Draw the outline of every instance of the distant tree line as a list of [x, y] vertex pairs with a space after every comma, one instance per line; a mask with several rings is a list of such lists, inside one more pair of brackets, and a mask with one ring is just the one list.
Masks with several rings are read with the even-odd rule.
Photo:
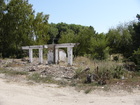
[[0, 56], [4, 58], [7, 57], [22, 57], [22, 53], [21, 46], [32, 45], [48, 44], [67, 43], [81, 43], [75, 48], [74, 49], [74, 55], [77, 56], [85, 56], [89, 57], [93, 59], [98, 59], [102, 60], [107, 59], [108, 55], [115, 54], [123, 54], [123, 56], [127, 59], [131, 61], [133, 61], [137, 64], [140, 65], [140, 15], [136, 16], [138, 20], [137, 22], [130, 22], [127, 24], [122, 25], [124, 24], [119, 25], [115, 28], [111, 28], [106, 34], [104, 33], [97, 33], [93, 27], [91, 26], [85, 26], [73, 24], [60, 23], [56, 24], [52, 23], [48, 24], [49, 15], [45, 15], [42, 13], [37, 13], [32, 9], [32, 5], [28, 3], [28, 0], [1, 0], [0, 3]]
[[106, 34], [104, 33], [97, 33], [92, 26], [86, 27], [88, 26], [83, 26], [79, 25], [62, 23], [55, 24], [53, 23], [49, 24], [48, 33], [50, 40], [47, 42], [50, 43], [80, 43], [80, 45], [74, 49], [74, 55], [77, 56], [87, 56], [93, 59], [98, 59], [103, 60], [109, 57], [108, 56], [108, 55], [115, 54], [121, 54], [128, 60], [133, 61], [137, 64], [140, 64], [140, 60], [139, 62], [140, 56], [140, 15], [135, 16], [137, 17], [138, 21], [136, 22], [130, 22], [125, 24], [121, 24], [114, 28], [109, 29], [109, 30]]

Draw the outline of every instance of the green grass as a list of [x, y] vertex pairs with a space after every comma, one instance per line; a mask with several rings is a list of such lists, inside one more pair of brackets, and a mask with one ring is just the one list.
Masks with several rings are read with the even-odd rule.
[[39, 73], [35, 73], [33, 74], [29, 76], [28, 75], [28, 79], [34, 81], [38, 83], [55, 83], [55, 82], [52, 78], [51, 76], [41, 77]]
[[41, 77], [42, 76], [38, 73], [35, 73], [27, 77], [29, 81], [30, 80], [31, 80], [37, 83], [49, 83], [53, 84], [51, 83], [56, 84], [63, 87], [68, 86], [68, 82], [64, 80], [58, 80], [52, 79], [54, 78], [50, 75], [51, 76]]
[[2, 69], [1, 67], [0, 72], [1, 73], [12, 76], [21, 75], [28, 75], [28, 72], [22, 71], [18, 71], [10, 70]]
[[140, 77], [140, 71], [136, 72], [134, 72], [134, 76]]
[[87, 94], [91, 92], [92, 90], [92, 88], [89, 88], [85, 90], [84, 93]]

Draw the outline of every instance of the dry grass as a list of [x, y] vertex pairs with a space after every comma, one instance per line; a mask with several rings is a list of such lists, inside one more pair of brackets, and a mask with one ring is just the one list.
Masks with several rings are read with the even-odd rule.
[[0, 70], [0, 74], [1, 73], [12, 76], [21, 75], [28, 75], [28, 72], [22, 71], [17, 71], [4, 69], [1, 68]]
[[[89, 93], [92, 89], [92, 87], [97, 86], [101, 86], [106, 84], [107, 85], [106, 88], [103, 89], [107, 90], [110, 88], [107, 86], [118, 85], [123, 89], [126, 90], [132, 90], [129, 88], [131, 88], [135, 87], [140, 86], [140, 72], [135, 72], [126, 70], [123, 65], [125, 65], [121, 62], [111, 61], [107, 61], [91, 60], [85, 57], [76, 57], [74, 61], [75, 65], [78, 69], [74, 72], [76, 72], [75, 78], [76, 80], [71, 84], [77, 88], [79, 87], [80, 90], [85, 90], [85, 93]], [[97, 77], [97, 79], [93, 81], [92, 80], [90, 84], [85, 84], [87, 79], [87, 75], [89, 75], [90, 74], [95, 74]], [[87, 67], [90, 70], [85, 71]], [[97, 69], [98, 67], [98, 71]]]
[[113, 61], [107, 61], [103, 60], [105, 61], [97, 60], [92, 60], [88, 58], [84, 57], [78, 57], [74, 59], [74, 62], [75, 66], [83, 70], [88, 67], [90, 68], [90, 70], [94, 71], [97, 67], [97, 66], [102, 69], [105, 68], [103, 69], [108, 69], [108, 70], [116, 66], [121, 66], [124, 64], [122, 63], [121, 63]]
[[82, 72], [88, 68], [89, 70], [88, 74], [89, 73], [92, 73], [93, 75], [93, 73], [99, 76], [100, 74], [100, 76], [106, 73], [108, 73], [108, 76], [111, 76], [107, 78], [114, 78], [112, 77], [116, 78], [120, 78], [128, 75], [128, 72], [124, 69], [123, 64], [124, 63], [121, 63], [113, 61], [105, 61], [95, 60], [91, 60], [85, 57], [77, 57], [76, 59], [75, 57], [75, 62], [76, 66], [78, 69], [76, 70], [76, 74], [78, 74], [78, 75], [82, 73]]

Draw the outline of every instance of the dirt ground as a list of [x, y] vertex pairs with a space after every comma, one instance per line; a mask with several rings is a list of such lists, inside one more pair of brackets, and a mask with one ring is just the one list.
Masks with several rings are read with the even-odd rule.
[[120, 91], [103, 91], [95, 90], [92, 92], [88, 94], [86, 94], [82, 91], [79, 92], [77, 91], [72, 87], [61, 87], [57, 85], [51, 84], [34, 84], [18, 82], [12, 82], [8, 81], [5, 79], [0, 78], [0, 105], [140, 105], [140, 90], [135, 90], [132, 92], [131, 93], [129, 92], [118, 90]]

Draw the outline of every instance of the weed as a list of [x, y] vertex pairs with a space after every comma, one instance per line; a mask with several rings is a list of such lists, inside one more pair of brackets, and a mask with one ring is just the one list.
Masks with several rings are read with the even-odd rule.
[[78, 78], [80, 76], [82, 69], [83, 68], [78, 68], [75, 72], [75, 74], [73, 78]]
[[136, 76], [140, 77], [140, 71], [136, 72], [134, 72], [133, 75]]
[[[77, 59], [76, 57], [76, 63], [78, 68], [75, 72], [75, 74], [74, 78], [78, 80], [79, 83], [92, 83], [93, 80], [95, 84], [96, 83], [100, 85], [105, 85], [107, 82], [108, 81], [115, 78], [117, 79], [121, 79], [132, 78], [132, 73], [126, 70], [125, 69], [123, 65], [123, 63], [116, 62], [112, 61], [105, 61], [101, 60], [103, 61], [97, 60], [91, 60], [87, 58], [82, 57], [78, 57]], [[86, 71], [85, 72], [85, 68], [90, 68], [90, 70]], [[85, 82], [85, 81], [89, 81], [90, 82]], [[139, 73], [136, 74], [139, 75]]]
[[106, 91], [110, 91], [110, 87], [108, 86], [104, 86], [103, 90]]
[[0, 73], [4, 73], [4, 74], [12, 76], [19, 75], [28, 75], [28, 72], [22, 71], [16, 71], [12, 70], [0, 69]]
[[29, 76], [28, 77], [29, 80], [32, 80], [38, 83], [42, 82], [43, 83], [54, 83], [54, 81], [51, 76], [41, 77], [39, 73], [35, 73]]
[[85, 94], [87, 94], [91, 92], [92, 90], [92, 88], [89, 88], [85, 90]]
[[72, 79], [69, 84], [69, 86], [76, 87], [78, 83], [77, 84], [77, 80], [73, 79]]
[[70, 83], [70, 86], [75, 87], [76, 85], [76, 83]]
[[55, 83], [56, 83], [60, 86], [64, 87], [68, 85], [68, 82], [64, 80], [58, 80], [60, 81], [55, 81]]

